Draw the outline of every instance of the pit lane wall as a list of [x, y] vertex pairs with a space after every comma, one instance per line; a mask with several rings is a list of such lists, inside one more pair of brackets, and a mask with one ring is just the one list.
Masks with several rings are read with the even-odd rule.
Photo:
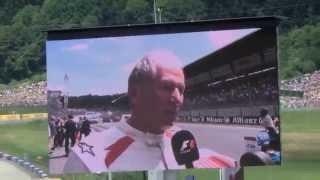
[[18, 121], [16, 120], [20, 121], [19, 120], [23, 121], [34, 120], [43, 120], [48, 118], [48, 114], [46, 113], [32, 113], [28, 114], [14, 114], [0, 115], [0, 121], [9, 121], [13, 120]]

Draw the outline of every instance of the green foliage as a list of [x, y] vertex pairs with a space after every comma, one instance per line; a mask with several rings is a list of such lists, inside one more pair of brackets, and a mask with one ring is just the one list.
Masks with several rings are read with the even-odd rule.
[[66, 0], [46, 0], [43, 5], [41, 9], [41, 13], [44, 23], [50, 27], [55, 28], [62, 28], [81, 27], [81, 23], [82, 24], [93, 26], [97, 25], [97, 19], [96, 14], [99, 7], [96, 0], [76, 0], [72, 1]]
[[34, 75], [30, 77], [30, 81], [37, 82], [41, 81], [45, 81], [46, 79], [46, 73], [43, 73], [39, 74], [34, 74]]
[[[116, 0], [118, 1], [110, 0], [101, 0], [99, 3], [99, 7], [100, 7], [97, 14], [99, 21], [100, 24], [103, 25], [109, 25], [126, 24], [129, 23], [125, 21], [125, 18], [123, 14], [123, 10], [124, 10], [126, 6], [127, 0]], [[135, 22], [131, 22], [131, 24], [133, 23]]]
[[162, 22], [169, 22], [184, 21], [188, 21], [206, 19], [205, 17], [207, 17], [207, 13], [206, 4], [201, 0], [196, 1], [192, 0], [177, 0], [173, 1], [169, 0], [162, 0], [160, 1], [159, 2], [159, 7], [158, 11], [161, 11], [161, 14]]
[[[11, 0], [9, 1], [0, 1], [0, 83], [8, 84], [13, 80], [20, 81], [36, 74], [43, 74], [46, 70], [44, 55], [45, 30], [79, 27], [109, 26], [114, 25], [133, 24], [154, 23], [154, 15], [153, 0], [38, 0]], [[317, 27], [316, 23], [320, 22], [320, 2], [316, 0], [293, 1], [289, 0], [250, 0], [246, 1], [234, 0], [217, 0], [213, 1], [207, 0], [156, 0], [157, 4], [157, 13], [158, 21], [165, 22], [188, 21], [199, 20], [251, 16], [264, 16], [271, 15], [288, 17], [283, 20], [280, 27], [282, 34], [280, 43], [281, 67], [281, 78], [288, 78], [303, 73], [310, 72], [319, 68], [319, 46], [317, 40], [319, 40]]]
[[24, 7], [28, 5], [41, 5], [44, 0], [27, 0], [29, 1], [23, 0], [1, 0], [0, 3], [0, 17], [1, 21], [0, 22], [0, 26], [9, 24], [12, 20], [12, 19], [17, 13], [19, 11]]
[[320, 23], [315, 25], [307, 25], [296, 29], [284, 35], [280, 39], [280, 56], [281, 78], [290, 78], [298, 75], [312, 72], [315, 70], [320, 69]]
[[37, 26], [35, 26], [34, 21], [39, 13], [40, 8], [39, 6], [25, 5], [13, 18], [13, 24], [9, 26], [0, 26], [5, 29], [0, 30], [0, 49], [1, 47], [0, 57], [4, 66], [2, 66], [2, 73], [0, 73], [0, 83], [8, 83], [12, 80], [21, 80], [26, 78], [33, 74], [38, 72], [44, 69], [43, 67], [44, 63], [40, 61], [41, 47], [41, 43], [43, 40], [43, 36]]
[[140, 24], [148, 22], [150, 23], [153, 21], [152, 10], [150, 4], [148, 4], [148, 2], [144, 0], [128, 0], [125, 8], [123, 11], [124, 16], [127, 22], [130, 23], [135, 22], [136, 24]]

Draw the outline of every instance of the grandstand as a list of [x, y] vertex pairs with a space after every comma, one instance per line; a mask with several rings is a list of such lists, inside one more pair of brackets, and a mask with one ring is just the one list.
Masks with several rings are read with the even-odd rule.
[[320, 91], [319, 93], [320, 87], [320, 71], [315, 71], [312, 73], [310, 73], [299, 76], [296, 77], [288, 80], [282, 80], [281, 83], [281, 94], [280, 98], [281, 106], [285, 108], [293, 109], [306, 108], [319, 108], [320, 106]]
[[304, 99], [307, 104], [307, 106], [312, 107], [320, 107], [320, 71], [315, 71], [310, 77], [310, 81], [307, 82], [304, 92]]
[[[180, 116], [180, 120], [187, 121], [186, 120], [207, 122], [205, 121], [224, 123], [232, 123], [237, 121], [233, 120], [239, 118], [245, 119], [256, 118], [254, 122], [258, 122], [259, 111], [263, 108], [267, 108], [272, 116], [278, 116], [279, 101], [278, 98], [279, 93], [278, 82], [278, 70], [276, 58], [277, 57], [275, 31], [272, 29], [264, 28], [256, 31], [224, 47], [205, 56], [186, 66], [184, 69], [186, 76], [186, 85], [185, 102]], [[254, 125], [259, 125], [259, 123], [255, 123]], [[224, 121], [218, 120], [223, 118]], [[244, 120], [249, 123], [249, 120]]]
[[8, 106], [43, 106], [47, 104], [46, 91], [46, 83], [45, 81], [41, 81], [39, 82], [27, 83], [23, 83], [20, 85], [16, 87], [10, 88], [0, 89], [0, 105], [1, 107]]
[[0, 87], [0, 114], [13, 114], [17, 113], [48, 112], [46, 107], [47, 103], [46, 88], [46, 81], [40, 81], [38, 82], [25, 82], [15, 86], [11, 85], [10, 86], [6, 85]]

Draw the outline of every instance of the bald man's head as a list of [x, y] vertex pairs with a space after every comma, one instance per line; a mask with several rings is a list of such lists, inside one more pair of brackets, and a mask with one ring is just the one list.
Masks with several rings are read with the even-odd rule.
[[157, 66], [168, 69], [178, 69], [182, 71], [182, 63], [181, 61], [176, 55], [169, 51], [165, 50], [156, 50], [148, 53], [136, 64], [129, 77], [128, 82], [128, 93], [130, 93], [130, 91], [133, 86], [139, 85], [150, 82], [156, 76], [157, 72]]
[[159, 133], [163, 132], [164, 127], [171, 126], [173, 121], [175, 120], [178, 112], [183, 102], [183, 95], [185, 87], [185, 83], [184, 74], [182, 69], [181, 62], [174, 54], [167, 51], [163, 52], [156, 51], [149, 53], [145, 56], [137, 63], [129, 77], [128, 92], [132, 108], [132, 115], [136, 117], [135, 122], [143, 124], [144, 128], [140, 129], [155, 133]]

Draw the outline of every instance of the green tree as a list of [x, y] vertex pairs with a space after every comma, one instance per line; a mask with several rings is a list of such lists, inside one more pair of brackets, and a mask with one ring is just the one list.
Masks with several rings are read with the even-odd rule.
[[81, 24], [82, 27], [93, 27], [99, 25], [98, 18], [97, 16], [93, 15], [90, 14], [90, 15], [85, 16], [82, 21]]
[[[109, 26], [113, 25], [153, 23], [153, 0], [39, 0], [0, 0], [0, 83], [8, 83], [12, 80], [19, 80], [39, 74], [45, 73], [44, 49], [45, 35], [44, 31], [50, 29], [80, 27]], [[292, 1], [292, 0], [221, 0], [156, 0], [159, 8], [158, 17], [161, 15], [162, 22], [188, 21], [205, 19], [232, 18], [247, 16], [266, 16], [271, 15], [288, 17], [281, 22], [280, 51], [280, 55], [281, 77], [288, 78], [302, 73], [309, 72], [320, 68], [319, 58], [318, 31], [318, 23], [320, 20], [320, 2], [317, 0]]]
[[282, 36], [280, 39], [280, 56], [281, 78], [289, 78], [297, 75], [302, 74], [308, 73], [320, 68], [320, 24], [315, 25], [306, 25], [300, 28], [291, 31], [287, 34]]
[[176, 1], [168, 0], [158, 0], [158, 6], [160, 9], [162, 22], [167, 22], [186, 21], [190, 21], [201, 20], [206, 19], [207, 13], [206, 4], [201, 0], [196, 1], [192, 0], [174, 0]]
[[[103, 26], [109, 25], [113, 25], [128, 24], [128, 21], [125, 20], [125, 17], [123, 13], [123, 10], [126, 8], [127, 0], [116, 0], [118, 1], [110, 0], [101, 0], [100, 2], [99, 0], [98, 6], [100, 7], [97, 14], [100, 26], [101, 25], [105, 25]], [[131, 24], [133, 23], [132, 21]]]
[[123, 11], [123, 13], [127, 22], [130, 23], [134, 22], [138, 24], [147, 23], [153, 22], [153, 9], [147, 1], [143, 0], [128, 0], [125, 8]]
[[[37, 49], [40, 47], [39, 40], [42, 36], [38, 26], [34, 25], [34, 21], [35, 17], [39, 14], [40, 7], [38, 6], [27, 5], [23, 8], [12, 18], [13, 24], [5, 26], [1, 26], [0, 35], [0, 42], [2, 42], [0, 46], [1, 50], [0, 55], [3, 65], [2, 69], [4, 73], [0, 74], [1, 81], [7, 83], [11, 81], [12, 79], [19, 80], [25, 79], [35, 72], [39, 72], [40, 67], [32, 69], [29, 65], [31, 61], [35, 61], [34, 64], [42, 65], [43, 63], [39, 62], [39, 51], [31, 51], [32, 48]], [[28, 57], [32, 57], [32, 60], [28, 59]]]
[[84, 25], [96, 26], [98, 22], [96, 15], [99, 8], [98, 4], [98, 0], [76, 0], [72, 1], [66, 0], [46, 0], [42, 6], [41, 11], [42, 21], [46, 23], [49, 28], [63, 28], [80, 27]]
[[11, 23], [12, 19], [20, 9], [24, 8], [27, 5], [40, 5], [42, 4], [44, 0], [1, 0], [0, 3], [0, 25], [7, 25]]

